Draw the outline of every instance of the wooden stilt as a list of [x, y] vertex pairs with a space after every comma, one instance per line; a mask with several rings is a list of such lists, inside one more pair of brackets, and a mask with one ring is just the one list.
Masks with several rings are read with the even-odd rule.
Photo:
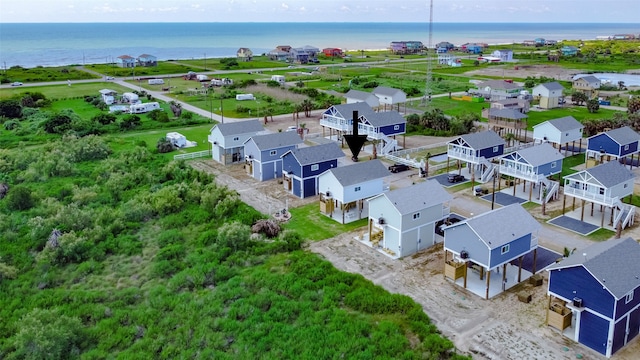
[[[532, 196], [533, 184], [535, 183], [531, 182], [530, 181], [529, 194], [529, 199], [527, 200], [531, 201], [532, 200]], [[525, 183], [526, 185], [526, 180]]]
[[519, 284], [521, 281], [521, 274], [522, 268], [523, 256], [520, 256], [518, 259], [518, 276], [517, 280]]
[[583, 198], [582, 202], [581, 211], [581, 221], [584, 221], [584, 211], [585, 205], [585, 201]]
[[486, 290], [485, 299], [487, 299], [488, 301], [489, 297], [490, 279], [491, 270], [487, 271], [486, 288]]
[[532, 270], [532, 274], [534, 275], [536, 274], [537, 256], [537, 248], [534, 249], [533, 259]]
[[563, 200], [562, 215], [566, 214], [565, 213], [566, 201], [566, 196], [567, 195], [563, 194]]
[[502, 283], [502, 288], [504, 292], [506, 289], [506, 268], [507, 264], [505, 262], [503, 265]]
[[467, 265], [469, 264], [465, 264], [464, 269], [464, 286], [465, 290], [467, 287], [467, 277], [468, 271], [468, 267]]
[[593, 217], [594, 209], [594, 204], [595, 203], [591, 202], [591, 207], [590, 216]]

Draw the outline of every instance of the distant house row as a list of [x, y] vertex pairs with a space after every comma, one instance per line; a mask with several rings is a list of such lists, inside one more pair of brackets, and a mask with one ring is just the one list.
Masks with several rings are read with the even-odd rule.
[[132, 68], [138, 66], [148, 67], [151, 66], [157, 66], [157, 59], [155, 56], [147, 54], [143, 54], [135, 58], [129, 55], [121, 55], [116, 58], [116, 65], [123, 68]]
[[271, 60], [281, 61], [285, 61], [293, 63], [306, 64], [310, 62], [317, 63], [318, 61], [317, 57], [320, 52], [319, 48], [309, 45], [301, 47], [294, 48], [288, 45], [279, 45], [274, 49], [268, 52], [267, 55]]

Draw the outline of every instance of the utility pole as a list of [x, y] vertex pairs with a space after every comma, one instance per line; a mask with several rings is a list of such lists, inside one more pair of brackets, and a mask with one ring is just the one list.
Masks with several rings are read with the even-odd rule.
[[429, 22], [429, 33], [427, 49], [427, 68], [426, 81], [425, 92], [423, 102], [428, 108], [431, 104], [431, 99], [432, 91], [431, 87], [432, 79], [432, 61], [430, 52], [432, 47], [433, 18], [433, 0], [430, 0], [430, 7], [429, 11], [430, 15]]

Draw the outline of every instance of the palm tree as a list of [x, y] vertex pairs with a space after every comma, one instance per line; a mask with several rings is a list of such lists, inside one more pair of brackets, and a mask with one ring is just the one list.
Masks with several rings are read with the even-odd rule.
[[309, 99], [305, 99], [301, 104], [301, 106], [305, 114], [305, 117], [309, 117], [311, 116], [311, 112], [313, 109], [313, 104]]
[[506, 133], [508, 134], [505, 134], [504, 138], [507, 142], [507, 146], [510, 147], [513, 140], [514, 142], [515, 138], [515, 134], [511, 133]]
[[164, 137], [163, 137], [159, 139], [157, 143], [157, 147], [158, 153], [166, 153], [170, 152], [174, 150], [174, 145], [168, 138]]

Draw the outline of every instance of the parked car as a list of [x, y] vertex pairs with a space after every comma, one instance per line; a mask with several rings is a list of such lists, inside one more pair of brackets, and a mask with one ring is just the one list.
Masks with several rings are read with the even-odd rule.
[[14, 82], [10, 85], [13, 86], [21, 86], [24, 84], [21, 82]]
[[108, 80], [114, 80], [114, 77], [110, 76], [106, 76], [105, 79]]
[[395, 164], [391, 166], [389, 166], [388, 170], [393, 173], [396, 173], [408, 170], [411, 168], [407, 165], [403, 164]]
[[448, 174], [448, 182], [451, 183], [455, 183], [465, 181], [465, 177], [461, 175], [457, 174]]
[[474, 189], [475, 196], [481, 196], [486, 195], [490, 192], [486, 189], [481, 188], [483, 187], [478, 186], [477, 185]]
[[286, 132], [293, 132], [291, 131], [297, 132], [297, 130], [298, 130], [296, 126], [289, 126], [286, 130]]

